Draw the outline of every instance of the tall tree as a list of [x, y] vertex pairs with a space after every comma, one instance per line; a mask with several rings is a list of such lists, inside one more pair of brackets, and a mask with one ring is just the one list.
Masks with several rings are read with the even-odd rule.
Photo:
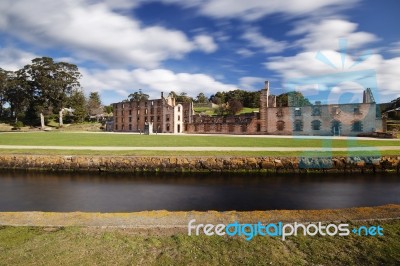
[[104, 112], [108, 114], [112, 114], [113, 112], [113, 106], [111, 105], [107, 105], [109, 106], [104, 106]]
[[228, 102], [227, 101], [225, 97], [225, 93], [223, 92], [217, 92], [215, 95], [215, 97], [219, 98], [221, 104], [224, 103]]
[[207, 103], [208, 100], [204, 93], [201, 92], [197, 95], [196, 99], [198, 103]]
[[87, 103], [87, 107], [89, 115], [98, 115], [101, 110], [102, 113], [102, 105], [99, 93], [97, 92], [91, 92]]
[[177, 102], [184, 102], [184, 103], [193, 101], [194, 100], [190, 97], [186, 95], [188, 94], [185, 92], [181, 92], [180, 95], [178, 95], [175, 97]]
[[29, 88], [26, 75], [23, 70], [19, 70], [15, 72], [9, 72], [6, 74], [7, 78], [5, 84], [5, 88], [4, 95], [6, 99], [10, 106], [10, 113], [12, 118], [17, 122], [19, 116], [23, 114], [23, 112], [27, 107], [29, 103]]
[[231, 99], [228, 103], [228, 112], [233, 115], [237, 114], [239, 112], [243, 109], [243, 105], [242, 104], [239, 100], [235, 99]]
[[81, 89], [74, 89], [68, 99], [68, 106], [74, 110], [73, 113], [73, 121], [76, 123], [82, 123], [87, 116], [86, 99], [85, 95]]
[[7, 71], [1, 68], [0, 69], [0, 118], [2, 118], [4, 114], [3, 111], [4, 106], [6, 102], [6, 92], [7, 88], [8, 76]]
[[280, 106], [284, 107], [291, 106], [307, 106], [311, 105], [310, 101], [306, 98], [304, 96], [301, 92], [293, 91], [289, 91], [291, 92], [284, 93], [277, 96], [277, 105]]
[[144, 94], [140, 88], [138, 92], [135, 92], [128, 95], [129, 102], [130, 101], [138, 101], [147, 100], [149, 99], [149, 95], [148, 94]]
[[178, 95], [175, 91], [171, 91], [168, 95], [170, 97], [175, 98], [176, 102], [189, 102], [194, 100], [190, 97], [186, 95], [188, 94], [186, 92], [182, 92]]
[[213, 103], [219, 105], [223, 103], [222, 99], [216, 95], [212, 95], [209, 100]]
[[74, 88], [79, 88], [80, 86], [79, 80], [81, 75], [76, 65], [63, 62], [55, 63], [52, 58], [46, 57], [42, 57], [40, 58], [36, 58], [32, 60], [32, 64], [25, 66], [24, 70], [30, 78], [30, 83], [33, 94], [37, 94], [37, 103], [42, 114], [46, 110], [52, 109], [55, 112], [59, 112], [59, 118], [60, 126], [62, 126], [63, 109], [69, 96]]

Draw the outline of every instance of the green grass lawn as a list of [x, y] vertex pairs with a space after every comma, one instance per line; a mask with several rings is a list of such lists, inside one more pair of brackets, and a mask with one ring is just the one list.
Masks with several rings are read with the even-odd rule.
[[195, 236], [189, 236], [184, 233], [178, 233], [171, 235], [141, 234], [133, 233], [127, 229], [108, 229], [77, 227], [51, 228], [33, 227], [0, 227], [0, 264], [7, 265], [151, 265], [398, 265], [400, 258], [400, 220], [395, 220], [388, 221], [370, 222], [370, 226], [378, 224], [384, 228], [384, 236], [378, 237], [353, 236], [339, 237], [304, 236], [292, 237], [284, 242], [278, 238], [258, 236], [247, 242], [243, 237]]
[[215, 110], [214, 108], [206, 107], [194, 107], [194, 110], [196, 114], [200, 114], [203, 113], [201, 114], [211, 115], [215, 115], [214, 110]]
[[259, 108], [253, 108], [245, 107], [238, 113], [241, 114], [248, 113], [252, 113], [256, 111], [257, 113], [259, 110]]
[[362, 146], [366, 147], [381, 146], [400, 146], [400, 140], [359, 140], [355, 139], [347, 140], [336, 140], [304, 139], [296, 137], [290, 138], [268, 138], [246, 137], [218, 136], [169, 135], [161, 135], [111, 134], [81, 133], [55, 132], [31, 132], [27, 133], [21, 132], [16, 133], [0, 133], [0, 145], [29, 145], [52, 146], [115, 146], [150, 147], [154, 146], [159, 147], [252, 147], [357, 147]]

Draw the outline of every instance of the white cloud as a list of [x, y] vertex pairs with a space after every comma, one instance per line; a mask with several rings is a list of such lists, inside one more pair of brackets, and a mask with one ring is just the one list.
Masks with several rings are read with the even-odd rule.
[[142, 68], [129, 71], [124, 69], [95, 70], [81, 69], [83, 78], [81, 83], [86, 90], [91, 90], [103, 92], [108, 91], [118, 92], [121, 96], [117, 101], [123, 100], [131, 93], [141, 88], [143, 92], [148, 94], [153, 98], [158, 98], [161, 92], [169, 93], [172, 90], [178, 93], [185, 92], [194, 97], [201, 92], [210, 95], [218, 91], [227, 91], [237, 89], [236, 85], [222, 83], [207, 75], [199, 73], [195, 74], [187, 73], [176, 73], [166, 69], [160, 69], [148, 70]]
[[213, 33], [214, 37], [220, 42], [225, 42], [230, 40], [231, 38], [231, 36], [230, 36], [226, 33], [230, 31], [228, 30], [226, 31], [218, 31]]
[[400, 41], [396, 42], [395, 42], [390, 45], [388, 49], [389, 52], [396, 55], [400, 55]]
[[[315, 59], [316, 52], [303, 52], [291, 57], [274, 57], [264, 65], [269, 69], [276, 71], [286, 81], [298, 78], [317, 77], [323, 75], [342, 73], [350, 73], [353, 71], [371, 70], [376, 72], [377, 94], [375, 97], [378, 102], [382, 102], [389, 101], [400, 96], [400, 90], [398, 84], [398, 78], [400, 75], [400, 57], [385, 59], [380, 54], [373, 54], [361, 63], [352, 67], [356, 61], [351, 55], [346, 55], [343, 69], [342, 67], [342, 58], [340, 53], [330, 50], [321, 52], [337, 67], [336, 69]], [[340, 87], [341, 92], [346, 92], [344, 88], [346, 84], [340, 86], [336, 86], [337, 91]], [[317, 89], [322, 90], [328, 89], [323, 84]]]
[[396, 97], [400, 97], [400, 90], [398, 80], [400, 76], [400, 57], [396, 57], [391, 59], [384, 60], [381, 56], [377, 61], [378, 73], [378, 83], [381, 89], [380, 91], [383, 96], [389, 96], [384, 98], [387, 98], [392, 95]]
[[[358, 83], [349, 81], [343, 81], [336, 86], [332, 88], [329, 92], [328, 98], [328, 102], [337, 103], [359, 103], [363, 101], [363, 92], [365, 89], [363, 86]], [[343, 99], [345, 96], [345, 100]]]
[[132, 18], [113, 11], [116, 8], [131, 8], [135, 5], [123, 0], [117, 2], [109, 1], [105, 2], [85, 0], [70, 0], [50, 1], [46, 0], [28, 1], [3, 0], [0, 5], [0, 30], [41, 47], [55, 47], [72, 52], [74, 56], [99, 62], [107, 65], [120, 64], [144, 67], [156, 67], [164, 60], [172, 58], [180, 58], [192, 51], [198, 49], [209, 53], [217, 48], [211, 37], [199, 36], [192, 42], [183, 32], [158, 26], [145, 27], [138, 21]]
[[97, 2], [103, 2], [108, 6], [113, 9], [131, 9], [139, 5], [140, 4], [140, 0], [107, 0], [101, 1], [101, 0]]
[[[272, 57], [265, 63], [265, 67], [276, 72], [286, 81], [286, 85], [290, 87], [291, 80], [296, 79], [306, 79], [325, 75], [326, 81], [318, 85], [317, 89], [309, 87], [304, 87], [303, 92], [307, 91], [312, 94], [321, 91], [331, 90], [331, 93], [346, 93], [346, 85], [350, 91], [353, 88], [347, 84], [335, 85], [333, 91], [330, 83], [336, 82], [334, 75], [340, 73], [350, 73], [354, 71], [372, 70], [376, 72], [376, 79], [377, 86], [376, 99], [380, 102], [387, 101], [400, 96], [400, 91], [397, 84], [397, 78], [400, 74], [400, 57], [389, 59], [385, 59], [379, 54], [368, 51], [361, 51], [354, 55], [350, 53], [354, 50], [362, 48], [378, 39], [375, 35], [365, 32], [357, 31], [357, 24], [338, 19], [329, 19], [317, 22], [308, 20], [297, 25], [289, 34], [293, 36], [299, 35], [304, 36], [294, 44], [303, 48], [303, 51], [293, 56], [282, 56]], [[345, 49], [343, 56], [340, 52], [340, 42]]]
[[[99, 91], [103, 97], [104, 104], [108, 104], [112, 102], [117, 102], [127, 98], [129, 94], [140, 89], [154, 98], [158, 98], [161, 92], [168, 93], [173, 90], [178, 93], [185, 92], [194, 97], [199, 93], [203, 91], [206, 95], [210, 95], [219, 90], [226, 91], [237, 89], [237, 85], [231, 84], [223, 83], [208, 75], [200, 73], [176, 73], [167, 69], [160, 69], [149, 70], [142, 68], [132, 70], [128, 70], [119, 68], [111, 69], [90, 69], [83, 67], [78, 67], [82, 75], [81, 84], [87, 94], [92, 91]], [[2, 63], [1, 67], [7, 70], [17, 70], [21, 68], [25, 65], [31, 63], [31, 60], [39, 56], [25, 51], [10, 47], [0, 47], [0, 60]], [[65, 59], [69, 62], [76, 61], [72, 58], [56, 58], [56, 62]], [[218, 78], [223, 78], [223, 75]]]
[[201, 50], [207, 53], [211, 53], [217, 50], [218, 48], [212, 37], [205, 35], [196, 35], [194, 39], [194, 43], [198, 46], [199, 50]]
[[175, 3], [180, 4], [186, 7], [194, 7], [198, 8], [201, 14], [216, 18], [238, 18], [251, 21], [259, 19], [262, 17], [279, 13], [291, 16], [302, 16], [300, 15], [315, 16], [335, 12], [336, 10], [350, 7], [359, 1], [357, 0], [321, 0], [317, 1], [311, 0], [293, 0], [277, 1], [255, 0], [240, 1], [224, 0], [189, 0], [185, 1], [173, 0], [160, 0], [166, 3]]
[[1, 65], [0, 67], [6, 70], [13, 71], [15, 71], [23, 67], [23, 66], [31, 63], [31, 60], [37, 57], [35, 54], [28, 52], [12, 47], [1, 47], [0, 45], [0, 59]]
[[250, 46], [260, 48], [266, 53], [277, 53], [281, 52], [285, 49], [286, 45], [286, 43], [273, 40], [273, 39], [262, 36], [259, 32], [254, 29], [248, 29], [242, 36], [242, 38], [250, 42]]
[[250, 57], [254, 55], [254, 52], [248, 49], [244, 48], [241, 48], [239, 49], [235, 52], [243, 57]]
[[329, 20], [317, 21], [304, 21], [296, 25], [295, 29], [288, 33], [290, 35], [306, 35], [295, 44], [299, 46], [308, 51], [325, 50], [330, 50], [328, 49], [336, 50], [339, 48], [338, 41], [343, 38], [346, 42], [349, 49], [361, 47], [378, 39], [375, 35], [365, 32], [356, 32], [357, 24], [345, 20], [335, 19], [327, 19]]
[[[240, 78], [240, 85], [241, 89], [248, 90], [259, 90], [263, 88], [263, 82], [265, 82], [265, 80], [264, 78], [248, 76], [246, 77], [244, 77]], [[254, 86], [255, 85], [257, 86]]]
[[[321, 62], [316, 59], [316, 52], [302, 52], [294, 56], [288, 57], [279, 56], [270, 58], [270, 60], [264, 64], [268, 69], [273, 70], [277, 72], [285, 79], [299, 78], [312, 75], [321, 75], [329, 73], [332, 71], [330, 67], [325, 65]], [[340, 62], [341, 58], [339, 53], [330, 50], [322, 51], [322, 53], [332, 61], [335, 66], [340, 66]]]

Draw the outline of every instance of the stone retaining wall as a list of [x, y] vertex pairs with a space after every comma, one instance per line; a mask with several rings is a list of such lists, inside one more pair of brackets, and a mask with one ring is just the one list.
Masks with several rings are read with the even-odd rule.
[[91, 171], [122, 172], [128, 172], [161, 171], [167, 172], [198, 171], [258, 171], [281, 172], [334, 171], [344, 171], [348, 172], [355, 171], [361, 172], [368, 171], [394, 171], [399, 172], [400, 162], [400, 156], [366, 157], [345, 157], [341, 156], [333, 157], [215, 157], [205, 156], [179, 157], [147, 156], [143, 157], [135, 156], [69, 156], [57, 155], [53, 156], [39, 155], [0, 155], [0, 168], [5, 169], [29, 169], [52, 170]]

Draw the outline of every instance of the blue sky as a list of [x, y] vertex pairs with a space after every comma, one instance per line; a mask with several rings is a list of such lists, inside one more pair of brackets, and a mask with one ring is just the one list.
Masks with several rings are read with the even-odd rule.
[[361, 101], [363, 88], [371, 87], [378, 102], [385, 102], [400, 97], [400, 87], [397, 82], [400, 75], [400, 33], [396, 27], [400, 22], [400, 2], [395, 0], [374, 1], [344, 0], [287, 0], [283, 1], [251, 0], [244, 1], [224, 0], [130, 0], [35, 0], [1, 0], [0, 5], [0, 68], [15, 70], [29, 63], [34, 57], [49, 56], [58, 61], [65, 61], [77, 64], [83, 76], [81, 82], [85, 92], [99, 91], [104, 104], [121, 101], [131, 93], [140, 89], [154, 98], [158, 98], [161, 92], [185, 92], [194, 98], [200, 91], [209, 96], [216, 92], [236, 89], [257, 90], [261, 89], [265, 80], [269, 80], [272, 93], [277, 94], [294, 89], [301, 91], [313, 101], [318, 100], [327, 103]]

